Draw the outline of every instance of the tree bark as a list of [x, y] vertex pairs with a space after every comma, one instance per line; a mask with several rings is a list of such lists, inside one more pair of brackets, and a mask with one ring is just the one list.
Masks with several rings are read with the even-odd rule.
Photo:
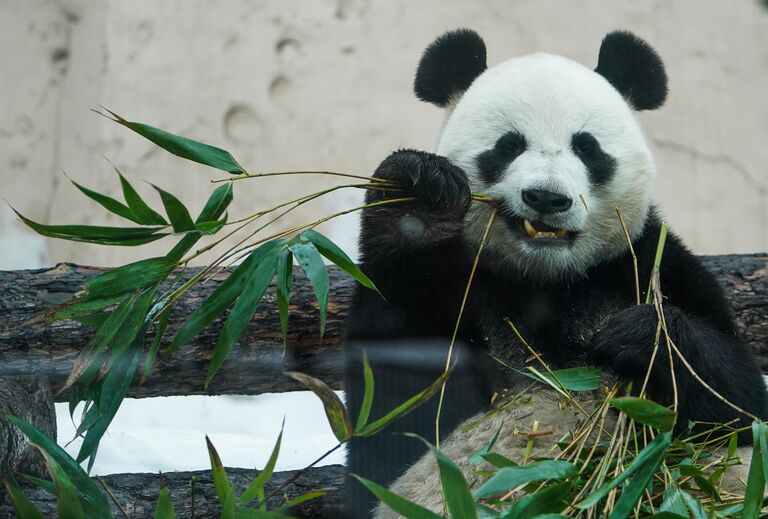
[[[180, 519], [193, 517], [193, 505], [195, 519], [220, 518], [221, 507], [212, 482], [210, 470], [190, 472], [176, 472], [164, 474], [116, 474], [99, 478], [108, 489], [105, 493], [112, 509], [112, 515], [116, 518], [126, 517], [133, 519], [153, 519], [162, 480], [168, 487], [176, 516]], [[294, 517], [317, 519], [343, 519], [345, 515], [341, 491], [344, 479], [344, 467], [339, 464], [310, 469], [268, 501], [268, 508], [272, 510], [291, 499], [312, 490], [326, 489], [325, 496], [290, 509], [287, 513]], [[21, 479], [20, 484], [25, 494], [46, 517], [56, 518], [56, 497]], [[228, 480], [236, 487], [236, 497], [240, 496], [257, 475], [256, 470], [227, 468]], [[296, 471], [276, 472], [266, 487], [266, 494], [292, 476]], [[4, 492], [0, 492], [0, 517], [14, 517], [13, 508]], [[101, 482], [97, 481], [98, 485], [103, 487]], [[192, 482], [194, 476], [194, 493]]]
[[[134, 397], [200, 394], [255, 394], [303, 389], [298, 383], [283, 375], [283, 371], [300, 371], [320, 378], [334, 388], [341, 388], [342, 359], [340, 345], [343, 325], [354, 286], [353, 281], [334, 267], [329, 269], [331, 287], [325, 338], [319, 338], [319, 317], [312, 289], [301, 273], [297, 273], [291, 304], [288, 345], [284, 356], [278, 315], [273, 290], [269, 291], [229, 359], [225, 363], [205, 392], [203, 382], [223, 318], [218, 319], [191, 342], [166, 358], [158, 358], [152, 374], [142, 386], [134, 384], [128, 395]], [[83, 288], [86, 280], [104, 269], [61, 264], [54, 268], [0, 273], [0, 376], [37, 374], [48, 376], [54, 389], [63, 383], [79, 351], [92, 335], [94, 330], [73, 321], [46, 324], [34, 318], [69, 299]], [[725, 290], [743, 336], [759, 357], [762, 368], [768, 372], [768, 255], [723, 255], [702, 257], [705, 265], [714, 272]], [[163, 344], [167, 342], [193, 310], [214, 290], [228, 273], [221, 273], [203, 285], [196, 286], [176, 305]]]
[[3, 418], [9, 414], [30, 423], [52, 438], [56, 438], [56, 419], [52, 393], [47, 380], [43, 377], [0, 377], [0, 468], [4, 467], [39, 476], [47, 475], [44, 460], [37, 450], [31, 445], [23, 432]]

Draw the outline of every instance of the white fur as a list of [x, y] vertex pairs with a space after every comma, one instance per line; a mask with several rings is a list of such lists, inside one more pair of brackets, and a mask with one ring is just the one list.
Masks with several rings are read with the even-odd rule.
[[[503, 203], [522, 218], [541, 219], [550, 225], [580, 233], [571, 245], [540, 246], [530, 243], [511, 231], [503, 220], [492, 227], [485, 260], [503, 269], [512, 269], [545, 279], [580, 276], [591, 266], [614, 257], [627, 247], [616, 213], [617, 206], [624, 216], [631, 236], [638, 236], [648, 215], [656, 169], [650, 152], [630, 107], [622, 97], [603, 77], [579, 64], [562, 57], [544, 54], [535, 54], [510, 60], [485, 71], [450, 109], [435, 152], [445, 156], [468, 174], [473, 192], [482, 192]], [[476, 161], [479, 154], [492, 148], [499, 137], [514, 129], [524, 136], [528, 145], [527, 150], [514, 160], [499, 181], [488, 187], [480, 177]], [[595, 186], [590, 183], [587, 169], [571, 148], [572, 135], [580, 131], [591, 133], [598, 141], [602, 149], [617, 161], [616, 173], [606, 186]], [[523, 189], [545, 189], [566, 195], [574, 201], [569, 210], [542, 218], [521, 201]], [[474, 203], [466, 218], [466, 236], [473, 244], [478, 244], [491, 211], [487, 204]]]

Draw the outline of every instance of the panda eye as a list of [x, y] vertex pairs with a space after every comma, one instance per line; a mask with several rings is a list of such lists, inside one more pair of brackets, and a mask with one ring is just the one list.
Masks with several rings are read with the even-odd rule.
[[520, 134], [516, 132], [511, 132], [506, 134], [497, 141], [496, 147], [503, 153], [509, 157], [513, 158], [525, 151], [526, 145], [525, 138]]
[[600, 149], [599, 144], [592, 134], [588, 133], [578, 133], [573, 136], [571, 145], [576, 154], [583, 159], [590, 159], [595, 157], [599, 153]]

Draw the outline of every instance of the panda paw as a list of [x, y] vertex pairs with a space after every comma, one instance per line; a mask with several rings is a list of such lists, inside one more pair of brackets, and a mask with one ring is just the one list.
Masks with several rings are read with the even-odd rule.
[[471, 201], [469, 184], [466, 175], [463, 170], [452, 164], [445, 157], [421, 151], [407, 149], [394, 152], [385, 159], [376, 170], [374, 177], [392, 180], [396, 181], [404, 196], [414, 197], [422, 203], [432, 208], [453, 212], [463, 215], [467, 210]]
[[[642, 381], [648, 369], [655, 345], [658, 317], [654, 306], [646, 304], [634, 306], [615, 314], [608, 322], [592, 339], [590, 345], [590, 353], [592, 361], [599, 365], [610, 368], [616, 375], [627, 380]], [[669, 367], [666, 350], [660, 347], [656, 356], [651, 376], [660, 375], [663, 369], [668, 373]], [[664, 312], [668, 331], [676, 328], [682, 311], [670, 305], [665, 305]], [[662, 331], [660, 345], [664, 345]]]

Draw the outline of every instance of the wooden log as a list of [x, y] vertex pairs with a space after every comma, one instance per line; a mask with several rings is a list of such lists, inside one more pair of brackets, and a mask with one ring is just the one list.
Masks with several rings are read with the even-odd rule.
[[[239, 343], [206, 392], [203, 388], [203, 381], [222, 321], [218, 320], [191, 342], [166, 359], [159, 359], [152, 374], [143, 386], [134, 385], [128, 395], [134, 397], [199, 394], [255, 394], [303, 389], [300, 385], [282, 374], [286, 370], [298, 370], [320, 378], [333, 387], [341, 388], [341, 370], [340, 346], [342, 331], [354, 285], [352, 280], [332, 266], [329, 270], [331, 287], [326, 336], [320, 340], [317, 308], [311, 288], [301, 273], [297, 273], [291, 308], [288, 347], [284, 357], [279, 323], [273, 291], [269, 291]], [[35, 316], [65, 301], [84, 288], [85, 281], [104, 269], [61, 264], [49, 269], [0, 272], [0, 376], [40, 374], [49, 376], [54, 389], [64, 381], [78, 352], [92, 335], [93, 330], [72, 321], [47, 324], [40, 322], [29, 323]], [[763, 369], [768, 371], [768, 255], [723, 255], [702, 257], [707, 267], [714, 272], [724, 288], [742, 333], [759, 357]], [[182, 322], [228, 274], [222, 273], [203, 285], [197, 286], [178, 302], [166, 335], [166, 340], [172, 337]]]
[[[221, 507], [213, 486], [210, 470], [189, 472], [175, 472], [163, 474], [149, 474], [145, 473], [108, 475], [97, 479], [97, 485], [108, 487], [109, 493], [105, 492], [115, 518], [126, 517], [133, 519], [153, 519], [162, 480], [168, 486], [176, 516], [181, 519], [193, 517], [197, 519], [216, 518], [221, 517]], [[341, 491], [344, 479], [344, 467], [339, 464], [310, 469], [268, 501], [268, 508], [273, 510], [290, 499], [312, 490], [325, 489], [327, 495], [292, 508], [289, 512], [293, 517], [319, 519], [342, 519], [345, 515]], [[25, 494], [46, 517], [57, 518], [55, 497], [36, 486], [21, 479], [20, 483]], [[236, 495], [240, 496], [257, 474], [256, 470], [226, 468], [229, 479], [236, 489]], [[276, 472], [266, 488], [267, 495], [275, 488], [293, 475], [294, 471]], [[13, 508], [4, 492], [0, 492], [0, 517], [14, 517]], [[194, 476], [194, 500], [192, 480]]]
[[47, 474], [43, 458], [21, 431], [3, 418], [7, 415], [11, 415], [32, 424], [52, 438], [56, 438], [56, 420], [53, 397], [48, 381], [43, 377], [0, 377], [0, 466], [40, 476]]

